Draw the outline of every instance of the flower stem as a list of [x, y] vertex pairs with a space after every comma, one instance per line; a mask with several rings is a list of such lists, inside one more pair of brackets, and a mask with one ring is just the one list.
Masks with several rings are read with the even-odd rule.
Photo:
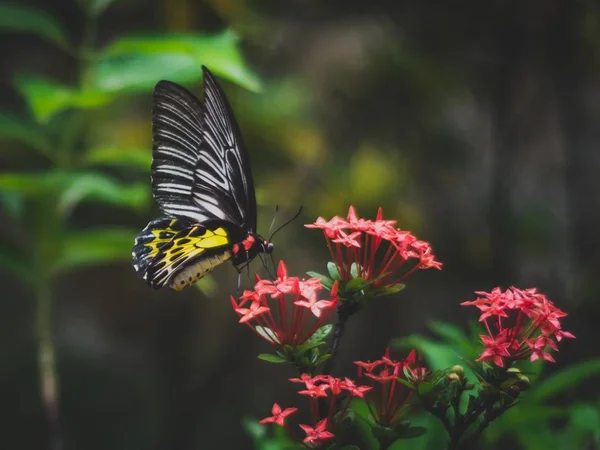
[[58, 382], [55, 351], [52, 328], [52, 302], [48, 280], [40, 279], [36, 290], [35, 307], [35, 328], [37, 341], [39, 372], [39, 385], [41, 398], [51, 443], [50, 448], [54, 450], [63, 450], [63, 445], [59, 413], [59, 403]]
[[337, 355], [341, 339], [343, 336], [347, 322], [350, 316], [355, 312], [355, 308], [353, 308], [351, 303], [340, 303], [337, 310], [338, 319], [333, 330], [333, 337], [330, 358], [327, 360], [323, 369], [323, 375], [329, 375], [333, 367], [334, 361]]

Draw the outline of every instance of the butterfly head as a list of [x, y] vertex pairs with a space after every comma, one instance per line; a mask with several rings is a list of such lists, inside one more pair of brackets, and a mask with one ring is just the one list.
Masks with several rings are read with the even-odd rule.
[[238, 265], [239, 264], [251, 260], [260, 253], [271, 254], [274, 248], [274, 244], [254, 233], [249, 233], [247, 237], [242, 242], [233, 245], [234, 264]]

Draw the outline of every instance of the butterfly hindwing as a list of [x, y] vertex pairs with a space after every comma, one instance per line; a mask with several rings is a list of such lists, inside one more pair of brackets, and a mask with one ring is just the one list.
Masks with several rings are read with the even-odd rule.
[[181, 231], [192, 226], [193, 222], [184, 218], [179, 219], [171, 218], [159, 218], [151, 221], [137, 236], [135, 240], [132, 252], [133, 260], [133, 266], [137, 273], [147, 280], [147, 271], [149, 266], [154, 258], [159, 252], [161, 248], [167, 244]]
[[[134, 249], [134, 268], [137, 256], [138, 266], [137, 270], [150, 285], [157, 288], [167, 285], [175, 290], [179, 290], [192, 284], [207, 273], [231, 258], [231, 234], [227, 227], [217, 222], [207, 226], [196, 224], [190, 224], [188, 220], [172, 219], [160, 219], [151, 222], [138, 236]], [[174, 234], [175, 228], [180, 230]]]

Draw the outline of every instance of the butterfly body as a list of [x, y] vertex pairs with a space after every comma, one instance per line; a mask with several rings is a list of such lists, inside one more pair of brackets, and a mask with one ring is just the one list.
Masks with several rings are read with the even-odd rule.
[[193, 94], [175, 83], [160, 81], [154, 90], [152, 188], [153, 194], [165, 216], [150, 222], [137, 236], [132, 250], [134, 270], [151, 286], [158, 289], [166, 285], [175, 290], [182, 290], [230, 259], [235, 266], [243, 265], [261, 253], [270, 253], [274, 246], [256, 233], [256, 203], [251, 171], [240, 133], [226, 98], [214, 78], [204, 67], [204, 103], [200, 102]]

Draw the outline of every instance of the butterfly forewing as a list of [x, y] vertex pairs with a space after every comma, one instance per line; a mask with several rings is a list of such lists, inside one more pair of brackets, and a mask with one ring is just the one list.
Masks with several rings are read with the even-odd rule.
[[204, 67], [204, 112], [202, 128], [202, 140], [198, 159], [195, 170], [195, 182], [193, 186], [193, 194], [196, 204], [200, 205], [207, 213], [231, 222], [248, 231], [256, 231], [256, 203], [253, 182], [247, 154], [236, 122], [229, 105], [222, 91], [208, 70]]
[[202, 137], [202, 112], [200, 103], [188, 90], [174, 83], [166, 81], [161, 81], [156, 85], [153, 97], [154, 101], [153, 114], [153, 143], [152, 182], [153, 194], [163, 212], [169, 215], [189, 218], [199, 223], [208, 218], [194, 202], [192, 196], [192, 191], [195, 177], [194, 172], [198, 159]]

